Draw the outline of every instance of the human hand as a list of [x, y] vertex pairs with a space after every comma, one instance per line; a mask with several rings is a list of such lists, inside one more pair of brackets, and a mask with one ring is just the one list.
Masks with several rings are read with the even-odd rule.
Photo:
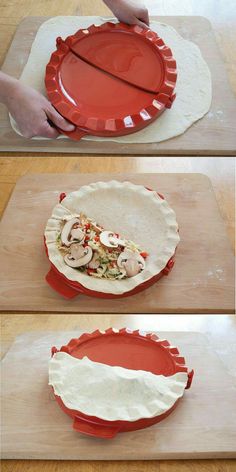
[[136, 1], [132, 0], [119, 0], [121, 1], [113, 0], [104, 0], [104, 1], [118, 19], [120, 21], [129, 24], [136, 24], [147, 28], [149, 25], [149, 14], [147, 8], [142, 4]]
[[17, 123], [20, 133], [27, 138], [38, 136], [49, 138], [57, 138], [60, 133], [52, 126], [54, 125], [62, 130], [70, 132], [74, 130], [75, 126], [71, 124], [62, 117], [45, 97], [31, 87], [26, 86], [18, 81], [15, 81], [11, 88], [11, 91], [5, 99], [5, 103], [11, 115]]

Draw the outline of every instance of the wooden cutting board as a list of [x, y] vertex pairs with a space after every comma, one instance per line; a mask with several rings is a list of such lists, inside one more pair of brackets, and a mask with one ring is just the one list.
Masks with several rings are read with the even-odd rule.
[[[12, 151], [17, 152], [22, 151], [51, 152], [92, 153], [112, 154], [175, 155], [234, 155], [236, 148], [236, 128], [235, 115], [236, 101], [228, 81], [224, 63], [216, 45], [214, 34], [208, 20], [202, 17], [165, 16], [161, 17], [153, 17], [153, 19], [167, 23], [175, 28], [184, 38], [194, 41], [199, 47], [212, 73], [213, 99], [210, 111], [205, 117], [197, 122], [182, 135], [178, 137], [159, 143], [143, 144], [123, 144], [108, 142], [95, 142], [87, 141], [75, 142], [68, 140], [39, 141], [26, 139], [19, 136], [12, 130], [6, 109], [0, 105], [0, 151]], [[3, 71], [18, 78], [22, 71], [27, 61], [32, 43], [39, 27], [49, 17], [27, 17], [20, 23], [2, 68]]]
[[102, 440], [86, 437], [72, 430], [72, 420], [62, 412], [55, 401], [47, 382], [48, 361], [50, 357], [50, 348], [54, 345], [59, 348], [73, 337], [79, 337], [79, 331], [65, 332], [58, 331], [53, 333], [27, 333], [18, 337], [2, 361], [2, 378], [3, 382], [2, 397], [2, 458], [7, 459], [42, 459], [121, 460], [201, 458], [236, 458], [236, 412], [235, 408], [236, 392], [235, 378], [226, 363], [231, 363], [233, 348], [233, 342], [224, 345], [224, 355], [221, 360], [221, 349], [214, 346], [212, 339], [198, 332], [159, 332], [160, 338], [165, 338], [178, 347], [189, 368], [194, 368], [195, 372], [191, 388], [187, 390], [177, 408], [167, 419], [156, 425], [143, 430], [120, 434], [111, 441]]
[[[218, 208], [210, 181], [206, 176], [199, 174], [35, 174], [25, 176], [19, 179], [3, 216], [0, 228], [0, 239], [3, 243], [0, 249], [1, 268], [0, 283], [0, 306], [2, 310], [15, 311], [98, 313], [181, 313], [234, 312], [234, 258]], [[58, 201], [59, 194], [76, 190], [82, 185], [101, 180], [108, 181], [113, 179], [128, 180], [156, 190], [165, 196], [171, 207], [175, 210], [180, 230], [181, 241], [177, 252], [176, 263], [171, 273], [146, 290], [132, 297], [113, 300], [99, 299], [80, 295], [72, 300], [66, 300], [47, 285], [45, 277], [49, 269], [49, 262], [45, 254], [43, 242], [44, 228], [53, 208]]]

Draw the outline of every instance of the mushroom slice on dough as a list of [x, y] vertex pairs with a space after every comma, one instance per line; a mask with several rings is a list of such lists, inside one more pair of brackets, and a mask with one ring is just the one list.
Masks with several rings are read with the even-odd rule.
[[145, 261], [143, 257], [137, 252], [134, 252], [130, 250], [126, 249], [119, 256], [117, 262], [118, 267], [123, 268], [127, 271], [126, 272], [127, 277], [132, 277], [136, 275], [142, 270], [145, 268]]
[[84, 232], [78, 227], [74, 228], [72, 228], [71, 231], [71, 239], [74, 240], [76, 239], [77, 240], [82, 244], [83, 240], [84, 240], [85, 236]]
[[75, 228], [72, 227], [76, 224], [80, 224], [80, 219], [76, 217], [74, 217], [67, 221], [64, 226], [61, 233], [61, 242], [67, 247], [71, 245], [75, 240], [79, 240], [80, 244], [82, 244], [85, 236], [83, 232], [79, 227]]
[[123, 420], [130, 421], [135, 421], [141, 418], [150, 418], [161, 415], [170, 409], [180, 397], [182, 397], [187, 384], [188, 377], [186, 372], [179, 372], [169, 376], [157, 375], [147, 371], [139, 370], [133, 370], [122, 367], [109, 365], [92, 361], [86, 357], [82, 359], [76, 358], [65, 352], [60, 351], [54, 354], [49, 363], [49, 384], [54, 388], [54, 393], [60, 397], [66, 407], [70, 409], [76, 410], [90, 416], [94, 416], [109, 421]]
[[103, 228], [99, 226], [96, 222], [92, 221], [91, 220], [91, 225], [94, 230], [99, 233], [101, 233], [103, 230]]
[[73, 243], [70, 247], [70, 256], [74, 259], [79, 259], [83, 257], [87, 254], [87, 248], [85, 248], [81, 245], [77, 243]]
[[99, 261], [100, 257], [99, 254], [96, 252], [94, 252], [93, 256], [90, 262], [88, 267], [92, 269], [96, 269], [98, 268], [100, 264], [100, 259]]
[[88, 246], [85, 248], [79, 244], [73, 244], [70, 249], [70, 253], [66, 255], [65, 254], [64, 260], [67, 265], [73, 268], [76, 268], [81, 267], [89, 263], [93, 257], [93, 253], [92, 249]]
[[100, 242], [105, 246], [111, 248], [116, 248], [120, 245], [125, 247], [126, 246], [126, 242], [123, 240], [115, 236], [114, 237], [114, 233], [110, 231], [102, 231], [100, 235]]

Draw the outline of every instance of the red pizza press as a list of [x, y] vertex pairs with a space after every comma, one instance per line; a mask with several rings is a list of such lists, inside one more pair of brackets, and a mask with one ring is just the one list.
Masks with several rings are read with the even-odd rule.
[[[188, 379], [185, 389], [189, 389], [191, 385], [194, 371], [187, 368], [184, 357], [179, 354], [179, 350], [175, 347], [171, 346], [167, 340], [161, 339], [154, 333], [143, 333], [138, 330], [133, 331], [127, 328], [123, 328], [119, 330], [110, 328], [103, 332], [97, 330], [91, 333], [84, 333], [77, 339], [71, 339], [67, 345], [63, 346], [58, 350], [56, 347], [52, 347], [51, 352], [52, 356], [59, 351], [63, 351], [77, 358], [82, 359], [85, 355], [92, 361], [106, 364], [112, 366], [118, 366], [134, 370], [145, 370], [157, 375], [171, 376], [179, 372], [186, 372]], [[135, 421], [127, 421], [123, 420], [115, 421], [107, 421], [99, 418], [86, 415], [79, 411], [70, 409], [65, 406], [60, 396], [55, 395], [56, 401], [65, 413], [73, 419], [73, 429], [83, 434], [106, 439], [113, 439], [118, 433], [142, 429], [151, 426], [161, 421], [171, 414], [181, 400], [179, 398], [171, 408], [164, 413], [158, 416], [150, 418], [141, 418]]]
[[67, 135], [72, 139], [78, 140], [85, 135], [91, 135], [107, 137], [126, 135], [141, 130], [157, 118], [166, 108], [170, 108], [175, 97], [174, 91], [177, 79], [176, 62], [169, 47], [164, 42], [155, 32], [137, 25], [131, 25], [107, 22], [100, 26], [93, 25], [86, 29], [81, 29], [75, 34], [64, 39], [57, 37], [57, 50], [52, 54], [46, 69], [45, 84], [49, 100], [59, 113], [76, 127], [73, 132], [61, 132]]

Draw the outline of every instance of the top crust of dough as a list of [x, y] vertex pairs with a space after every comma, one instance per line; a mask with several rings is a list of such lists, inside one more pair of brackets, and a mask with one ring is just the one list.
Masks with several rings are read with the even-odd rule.
[[132, 370], [117, 366], [112, 366], [92, 361], [86, 357], [82, 359], [78, 359], [64, 352], [57, 352], [51, 359], [49, 363], [49, 385], [53, 386], [55, 395], [60, 396], [66, 407], [79, 411], [90, 416], [95, 416], [102, 419], [110, 421], [124, 420], [129, 421], [135, 421], [141, 418], [149, 418], [160, 415], [168, 411], [183, 394], [187, 383], [187, 373], [183, 372], [167, 377], [140, 370]]

